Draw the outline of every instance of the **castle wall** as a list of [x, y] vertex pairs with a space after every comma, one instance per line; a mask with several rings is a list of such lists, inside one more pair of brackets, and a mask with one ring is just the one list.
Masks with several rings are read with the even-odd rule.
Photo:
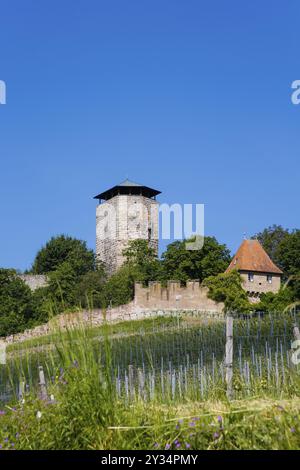
[[136, 306], [140, 308], [151, 309], [166, 309], [189, 310], [223, 312], [224, 303], [218, 303], [208, 298], [208, 289], [199, 285], [199, 281], [188, 281], [186, 287], [181, 286], [179, 281], [169, 281], [167, 287], [164, 288], [159, 282], [151, 282], [148, 287], [144, 287], [141, 283], [135, 283], [135, 297], [134, 301]]
[[34, 291], [39, 288], [46, 287], [48, 284], [48, 279], [46, 275], [31, 275], [23, 274], [25, 275], [20, 275], [19, 278], [33, 291]]
[[250, 297], [258, 296], [262, 293], [272, 292], [276, 293], [279, 291], [281, 283], [281, 276], [278, 274], [272, 274], [272, 281], [270, 284], [267, 279], [267, 273], [253, 273], [253, 281], [249, 281], [248, 276], [248, 272], [241, 271], [240, 273], [243, 280], [243, 288], [249, 293]]
[[152, 199], [143, 196], [127, 195], [118, 195], [108, 201], [98, 205], [96, 211], [96, 259], [103, 262], [108, 273], [111, 274], [117, 270], [124, 262], [124, 258], [122, 254], [123, 250], [127, 247], [130, 240], [139, 239], [148, 240], [151, 247], [158, 253], [158, 220], [159, 216], [158, 202]]

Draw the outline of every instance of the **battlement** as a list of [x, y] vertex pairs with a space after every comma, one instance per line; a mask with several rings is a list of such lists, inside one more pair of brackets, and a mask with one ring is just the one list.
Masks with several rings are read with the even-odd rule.
[[186, 283], [186, 286], [182, 286], [179, 281], [168, 281], [166, 288], [159, 282], [150, 282], [148, 286], [144, 287], [142, 283], [135, 283], [135, 297], [134, 302], [137, 307], [151, 309], [174, 309], [183, 310], [196, 309], [200, 311], [208, 311], [223, 312], [224, 303], [218, 303], [208, 298], [208, 288], [201, 286], [199, 280], [191, 280]]

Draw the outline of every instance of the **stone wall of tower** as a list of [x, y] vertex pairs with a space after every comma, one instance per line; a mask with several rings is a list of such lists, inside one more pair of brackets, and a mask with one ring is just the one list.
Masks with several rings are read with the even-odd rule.
[[158, 202], [152, 199], [137, 195], [118, 195], [97, 206], [96, 213], [96, 254], [97, 260], [104, 263], [106, 270], [109, 275], [113, 274], [124, 262], [124, 258], [122, 254], [123, 250], [127, 247], [130, 240], [139, 239], [144, 239], [149, 241], [150, 246], [154, 248], [156, 253], [158, 253], [158, 241], [159, 231], [158, 227], [159, 213], [159, 206]]
[[271, 292], [276, 294], [280, 290], [281, 282], [281, 274], [272, 274], [272, 279], [270, 283], [267, 277], [269, 273], [256, 273], [251, 272], [253, 275], [253, 279], [251, 282], [248, 278], [248, 272], [240, 271], [241, 276], [243, 281], [243, 288], [247, 291], [248, 295], [250, 301], [254, 303], [259, 302], [261, 293]]

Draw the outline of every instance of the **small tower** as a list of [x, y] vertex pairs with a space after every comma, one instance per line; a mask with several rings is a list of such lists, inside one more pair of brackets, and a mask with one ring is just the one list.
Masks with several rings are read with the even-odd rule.
[[229, 272], [236, 269], [241, 275], [243, 280], [243, 288], [247, 291], [250, 301], [255, 302], [259, 301], [259, 297], [263, 293], [271, 292], [276, 293], [279, 291], [281, 283], [281, 278], [283, 273], [274, 263], [268, 255], [257, 239], [250, 240], [244, 239], [226, 271]]
[[101, 193], [93, 198], [100, 200], [96, 210], [96, 255], [97, 261], [103, 262], [106, 270], [109, 275], [113, 274], [124, 262], [123, 251], [128, 245], [129, 241], [136, 239], [141, 239], [148, 240], [150, 246], [158, 253], [158, 234], [159, 207], [156, 197], [161, 192], [131, 181], [127, 180]]

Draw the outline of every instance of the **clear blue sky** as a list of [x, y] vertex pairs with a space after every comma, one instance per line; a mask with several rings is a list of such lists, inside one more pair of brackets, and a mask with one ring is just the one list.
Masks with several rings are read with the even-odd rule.
[[171, 203], [204, 203], [206, 207], [206, 233], [214, 235], [233, 250], [238, 246], [245, 231], [249, 236], [274, 222], [289, 227], [299, 227], [300, 107], [291, 104], [291, 82], [300, 78], [299, 29], [300, 7], [299, 0], [251, 0], [148, 0], [50, 0], [2, 0], [0, 8], [0, 79], [7, 83], [7, 104], [0, 107], [0, 267], [29, 268], [36, 252], [53, 234], [66, 233], [86, 240], [91, 248], [95, 243], [95, 203], [93, 196], [128, 177], [162, 191], [161, 201]]

